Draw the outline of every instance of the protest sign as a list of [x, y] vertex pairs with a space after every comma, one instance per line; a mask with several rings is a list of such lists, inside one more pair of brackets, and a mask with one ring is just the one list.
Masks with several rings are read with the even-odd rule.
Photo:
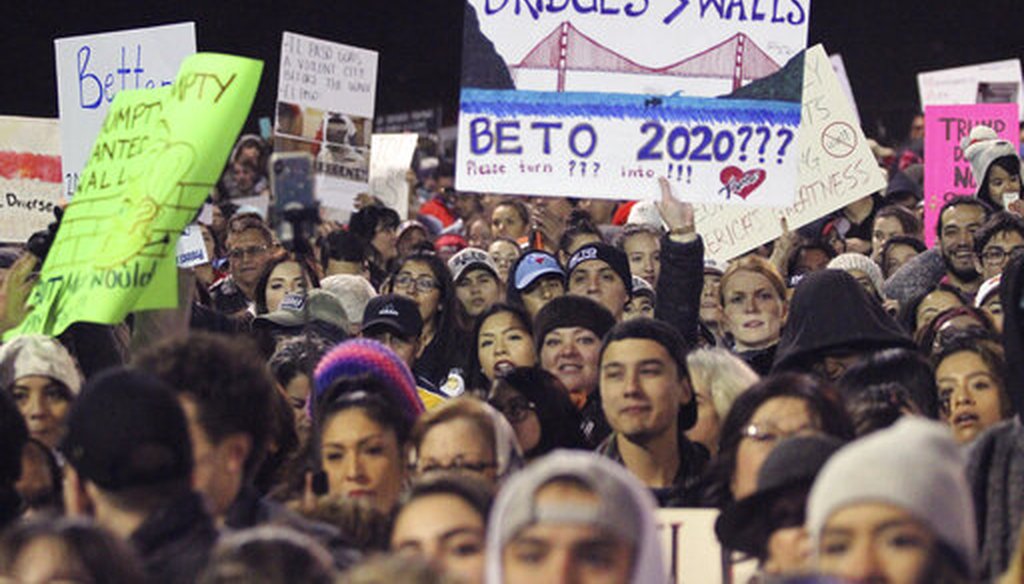
[[317, 197], [325, 207], [347, 213], [353, 209], [356, 195], [367, 192], [368, 174], [378, 59], [376, 52], [285, 31], [282, 43], [275, 131], [275, 151], [308, 151], [316, 157]]
[[968, 135], [974, 126], [981, 124], [991, 127], [1000, 137], [1013, 143], [1016, 150], [1019, 143], [1018, 120], [1018, 110], [1015, 104], [976, 104], [970, 105], [930, 106], [925, 109], [925, 167], [924, 200], [925, 204], [924, 231], [927, 245], [931, 248], [936, 238], [935, 230], [940, 210], [945, 201], [957, 195], [976, 195], [979, 177], [974, 177], [969, 162], [960, 146], [961, 140]]
[[194, 22], [55, 39], [55, 49], [62, 164], [64, 176], [64, 192], [69, 199], [75, 194], [79, 177], [110, 106], [117, 93], [132, 89], [150, 89], [171, 84], [184, 58], [196, 52], [195, 29]]
[[798, 124], [801, 65], [791, 60], [805, 47], [810, 0], [792, 0], [786, 4], [733, 1], [605, 4], [551, 3], [546, 9], [512, 0], [466, 0], [456, 186], [461, 190], [537, 195], [620, 198], [655, 192], [657, 177], [668, 176], [690, 200], [748, 206], [787, 204], [792, 201], [797, 169], [796, 133]]
[[722, 551], [714, 530], [714, 525], [720, 511], [716, 509], [658, 509], [655, 515], [657, 527], [670, 580], [677, 584], [719, 584], [724, 582]]
[[802, 116], [798, 142], [799, 162], [799, 185], [794, 203], [783, 208], [740, 208], [733, 206], [696, 204], [695, 209], [696, 228], [703, 237], [707, 256], [720, 261], [727, 261], [781, 235], [780, 217], [786, 217], [790, 229], [796, 229], [886, 186], [884, 174], [880, 170], [823, 48], [818, 45], [806, 51]]
[[1024, 99], [1021, 99], [1022, 77], [1021, 59], [1012, 59], [1002, 61], [965, 66], [917, 74], [917, 79], [922, 111], [933, 105], [961, 105], [992, 102], [1013, 103], [1018, 104], [1018, 115], [1024, 118]]
[[26, 333], [59, 334], [74, 322], [119, 323], [130, 311], [174, 307], [177, 301], [175, 255], [177, 239], [186, 225], [193, 220], [218, 178], [253, 101], [262, 69], [262, 62], [233, 56], [202, 53], [185, 59], [173, 85], [154, 89], [119, 92], [111, 106], [84, 171], [75, 198], [69, 204], [30, 300], [31, 310], [19, 327], [8, 333], [8, 337]]
[[197, 224], [192, 224], [187, 226], [182, 232], [177, 244], [176, 249], [177, 266], [180, 268], [189, 268], [204, 264], [209, 263], [210, 259], [208, 256], [206, 247], [201, 228]]
[[33, 232], [43, 229], [54, 220], [53, 207], [59, 203], [62, 193], [62, 184], [58, 121], [53, 119], [0, 116], [0, 241], [24, 243]]
[[406, 178], [418, 139], [417, 134], [410, 133], [402, 134], [373, 134], [371, 144], [370, 177], [369, 182], [370, 194], [379, 199], [387, 206], [394, 209], [402, 219], [408, 217], [409, 199], [409, 185]]

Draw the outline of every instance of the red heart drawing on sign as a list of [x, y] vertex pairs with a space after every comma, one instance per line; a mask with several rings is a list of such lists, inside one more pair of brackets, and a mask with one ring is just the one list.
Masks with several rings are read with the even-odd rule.
[[728, 198], [735, 195], [745, 199], [766, 180], [767, 174], [764, 169], [755, 169], [745, 172], [735, 166], [730, 166], [723, 169], [720, 174], [720, 179], [724, 186]]

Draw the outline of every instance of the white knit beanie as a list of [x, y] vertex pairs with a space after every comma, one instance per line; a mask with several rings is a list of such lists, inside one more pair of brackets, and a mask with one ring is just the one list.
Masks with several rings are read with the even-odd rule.
[[907, 416], [891, 427], [855, 441], [839, 450], [824, 466], [813, 485], [807, 504], [807, 525], [816, 549], [826, 522], [836, 512], [847, 506], [863, 503], [888, 503], [905, 510], [925, 525], [956, 554], [969, 573], [975, 573], [977, 545], [975, 515], [970, 491], [966, 480], [964, 454], [951, 437], [948, 427], [916, 416]]
[[981, 192], [985, 178], [990, 166], [995, 160], [1007, 156], [1016, 156], [1017, 153], [1012, 143], [1004, 139], [1000, 139], [994, 130], [988, 126], [978, 125], [973, 128], [968, 136], [961, 141], [961, 145], [965, 158], [970, 162], [973, 175], [978, 186], [976, 195]]
[[839, 255], [831, 260], [827, 266], [828, 269], [836, 269], [845, 271], [856, 270], [866, 274], [871, 281], [874, 287], [876, 292], [879, 296], [883, 295], [882, 287], [884, 280], [880, 267], [872, 260], [869, 257], [859, 253], [845, 253]]

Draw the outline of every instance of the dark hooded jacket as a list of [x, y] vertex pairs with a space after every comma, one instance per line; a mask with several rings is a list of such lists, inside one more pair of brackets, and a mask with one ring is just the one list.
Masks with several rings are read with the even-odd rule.
[[1003, 340], [1007, 366], [1007, 393], [1011, 399], [1016, 416], [989, 429], [973, 442], [968, 451], [967, 475], [975, 506], [980, 553], [981, 575], [984, 582], [996, 577], [1006, 570], [1014, 556], [1024, 515], [1024, 427], [1021, 423], [1021, 414], [1024, 403], [1024, 309], [1020, 304], [1024, 290], [1024, 258], [1016, 258], [1006, 267], [1000, 292], [1004, 310]]
[[841, 270], [828, 269], [809, 274], [798, 285], [790, 304], [789, 316], [777, 349], [773, 371], [797, 371], [810, 372], [813, 364], [828, 353], [839, 351], [875, 351], [892, 348], [915, 348], [913, 342], [898, 323], [886, 312], [878, 302], [871, 298], [852, 276]]

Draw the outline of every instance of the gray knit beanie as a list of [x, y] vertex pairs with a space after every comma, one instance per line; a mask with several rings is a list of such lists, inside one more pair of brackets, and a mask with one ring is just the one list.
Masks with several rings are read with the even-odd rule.
[[852, 270], [857, 270], [865, 274], [872, 283], [878, 296], [882, 296], [884, 279], [880, 267], [872, 260], [869, 257], [859, 253], [843, 253], [832, 259], [827, 266], [828, 269], [837, 269], [845, 271], [849, 273]]
[[813, 486], [807, 503], [807, 525], [816, 549], [827, 520], [836, 512], [847, 506], [863, 503], [888, 503], [905, 510], [925, 525], [956, 554], [961, 565], [971, 574], [975, 571], [977, 543], [975, 517], [971, 495], [965, 476], [965, 460], [962, 452], [953, 440], [947, 427], [920, 417], [907, 416], [893, 426], [860, 439], [839, 450], [822, 469]]

